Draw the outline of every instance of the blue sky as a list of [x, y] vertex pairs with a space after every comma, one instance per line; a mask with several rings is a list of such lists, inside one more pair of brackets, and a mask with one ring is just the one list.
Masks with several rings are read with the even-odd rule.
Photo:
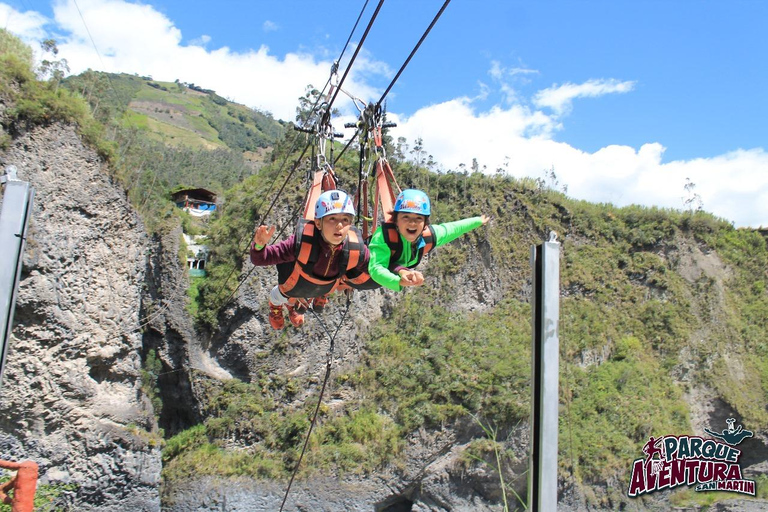
[[[768, 39], [764, 27], [768, 14], [768, 1], [567, 1], [453, 0], [388, 96], [387, 109], [399, 125], [392, 134], [412, 141], [421, 136], [429, 153], [447, 170], [476, 159], [490, 173], [499, 167], [516, 176], [543, 177], [545, 169], [553, 168], [571, 196], [592, 201], [684, 208], [686, 179], [694, 183], [704, 209], [742, 226], [768, 225], [768, 162], [765, 121], [768, 117]], [[365, 1], [361, 0], [301, 1], [151, 1], [141, 4], [119, 0], [0, 0], [0, 25], [31, 41], [54, 36], [74, 73], [90, 68], [152, 75], [155, 79], [193, 82], [246, 105], [264, 109], [283, 119], [292, 119], [296, 101], [308, 83], [321, 87], [327, 81], [331, 62], [337, 58]], [[377, 100], [441, 6], [444, 0], [386, 0], [344, 86], [345, 91], [368, 102]], [[351, 43], [357, 44], [378, 2], [370, 0]], [[337, 103], [347, 117], [355, 114], [350, 102]]]

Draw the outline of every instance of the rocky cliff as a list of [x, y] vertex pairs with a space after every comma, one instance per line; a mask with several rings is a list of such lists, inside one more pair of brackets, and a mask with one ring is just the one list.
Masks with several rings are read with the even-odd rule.
[[120, 188], [113, 183], [96, 153], [85, 147], [72, 126], [55, 125], [45, 128], [37, 128], [13, 140], [9, 149], [0, 155], [0, 166], [16, 165], [19, 179], [30, 182], [36, 192], [15, 314], [15, 327], [1, 389], [4, 397], [0, 406], [0, 450], [5, 458], [32, 459], [40, 464], [40, 484], [68, 484], [59, 501], [75, 510], [123, 511], [160, 509], [159, 490], [161, 464], [160, 441], [151, 405], [141, 388], [143, 291], [151, 247], [140, 221]]

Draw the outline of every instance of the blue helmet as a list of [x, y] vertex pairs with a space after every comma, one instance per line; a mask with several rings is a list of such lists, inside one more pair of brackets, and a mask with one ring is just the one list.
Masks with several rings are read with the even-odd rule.
[[430, 201], [428, 197], [423, 191], [414, 189], [404, 189], [397, 197], [394, 207], [394, 212], [406, 212], [429, 216], [431, 212], [430, 205]]
[[315, 219], [320, 219], [328, 215], [340, 213], [355, 215], [355, 208], [352, 199], [344, 192], [340, 190], [332, 190], [321, 193], [317, 201], [315, 207]]

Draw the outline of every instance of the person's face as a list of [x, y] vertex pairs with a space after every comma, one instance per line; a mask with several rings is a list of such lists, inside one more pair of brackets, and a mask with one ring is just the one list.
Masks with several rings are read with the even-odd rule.
[[336, 246], [342, 243], [346, 238], [353, 221], [354, 217], [349, 214], [338, 213], [327, 215], [321, 219], [315, 221], [316, 224], [326, 242], [332, 246]]
[[406, 212], [397, 213], [396, 225], [399, 232], [405, 239], [411, 243], [415, 242], [422, 233], [425, 226], [425, 216], [418, 214]]

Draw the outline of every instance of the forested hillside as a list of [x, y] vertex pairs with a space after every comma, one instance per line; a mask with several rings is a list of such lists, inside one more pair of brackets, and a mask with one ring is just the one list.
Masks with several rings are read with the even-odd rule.
[[281, 138], [286, 129], [286, 122], [274, 120], [270, 114], [227, 101], [213, 91], [182, 82], [166, 83], [156, 82], [148, 77], [88, 71], [80, 75], [69, 77], [61, 85], [89, 102], [92, 116], [105, 127], [104, 137], [113, 144], [112, 160], [116, 173], [151, 230], [171, 214], [169, 192], [180, 187], [205, 188], [222, 195], [229, 188], [255, 172], [267, 159], [267, 150]]
[[[420, 165], [393, 146], [387, 152], [400, 186], [424, 189], [433, 200], [433, 223], [483, 214], [493, 217], [489, 224], [436, 251], [422, 265], [427, 285], [400, 293], [380, 291], [356, 293], [340, 329], [330, 388], [298, 475], [307, 497], [314, 488], [329, 488], [327, 503], [340, 505], [347, 492], [368, 510], [408, 510], [413, 503], [480, 510], [524, 510], [530, 397], [530, 248], [556, 231], [561, 243], [559, 487], [563, 510], [668, 509], [673, 506], [704, 506], [732, 496], [724, 493], [697, 493], [688, 487], [632, 500], [626, 495], [630, 467], [651, 435], [703, 434], [704, 426], [719, 430], [729, 416], [756, 434], [740, 445], [746, 477], [758, 480], [758, 499], [768, 496], [766, 429], [768, 425], [768, 248], [760, 231], [739, 229], [703, 211], [598, 205], [568, 198], [552, 169], [535, 178], [515, 179], [503, 168], [490, 175], [464, 169], [441, 172]], [[38, 81], [32, 69], [31, 52], [0, 30], [0, 152], [34, 127], [70, 122], [109, 165], [109, 173], [122, 186], [150, 232], [178, 238], [179, 227], [191, 220], [169, 202], [169, 192], [182, 184], [217, 191], [223, 204], [204, 229], [213, 252], [204, 281], [183, 280], [189, 296], [164, 290], [163, 276], [180, 273], [176, 256], [151, 260], [157, 283], [148, 278], [142, 308], [142, 390], [154, 408], [155, 429], [141, 434], [162, 444], [164, 508], [184, 511], [183, 496], [231, 500], [230, 486], [242, 485], [246, 494], [279, 498], [298, 458], [317, 399], [328, 346], [323, 324], [334, 330], [346, 307], [344, 297], [336, 296], [321, 320], [310, 317], [304, 329], [271, 330], [266, 320], [267, 294], [277, 279], [273, 268], [253, 268], [246, 255], [256, 223], [278, 224], [281, 238], [289, 235], [308, 185], [304, 177], [313, 164], [302, 152], [313, 140], [268, 115], [230, 102], [194, 84], [157, 82], [145, 77], [88, 72], [65, 80]], [[355, 192], [359, 162], [354, 144], [335, 165], [342, 188]], [[158, 327], [158, 311], [175, 317]]]

